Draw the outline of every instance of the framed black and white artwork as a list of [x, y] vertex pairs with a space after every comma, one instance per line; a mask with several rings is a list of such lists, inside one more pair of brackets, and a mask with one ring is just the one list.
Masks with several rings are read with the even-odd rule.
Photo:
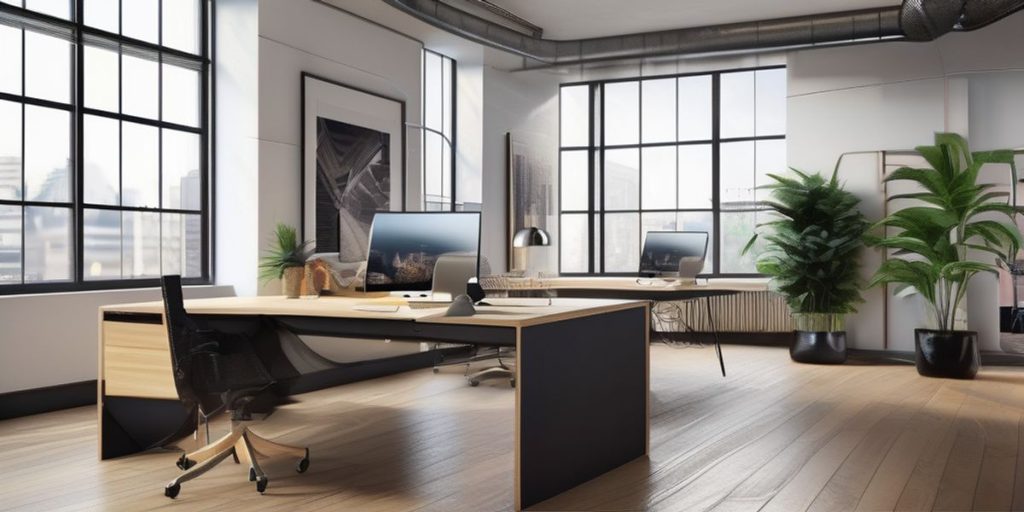
[[404, 148], [405, 102], [356, 88], [307, 73], [302, 73], [303, 180], [302, 184], [303, 224], [303, 240], [313, 240], [316, 253], [338, 253], [341, 262], [359, 262], [365, 260], [371, 223], [375, 211], [403, 211], [405, 157]]
[[[554, 199], [554, 183], [556, 179], [556, 168], [543, 150], [542, 136], [508, 133], [506, 135], [506, 143], [508, 190], [508, 224], [506, 236], [508, 247], [507, 262], [508, 270], [512, 270], [514, 261], [521, 260], [516, 257], [516, 251], [523, 252], [524, 248], [514, 248], [511, 243], [513, 235], [520, 229], [531, 227], [541, 228], [551, 233], [556, 226]], [[545, 258], [535, 258], [533, 263], [544, 269], [557, 268], [557, 261], [549, 261]]]

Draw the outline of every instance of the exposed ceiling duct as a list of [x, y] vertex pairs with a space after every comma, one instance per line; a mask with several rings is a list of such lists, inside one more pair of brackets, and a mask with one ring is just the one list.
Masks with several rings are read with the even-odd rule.
[[898, 39], [929, 41], [951, 31], [971, 30], [982, 27], [1024, 8], [1024, 0], [904, 0], [901, 7], [890, 7], [691, 28], [573, 40], [552, 40], [530, 35], [461, 10], [438, 0], [383, 0], [388, 4], [434, 26], [476, 42], [510, 52], [545, 65], [568, 65], [599, 61], [679, 55], [701, 55], [751, 52], [873, 42]]

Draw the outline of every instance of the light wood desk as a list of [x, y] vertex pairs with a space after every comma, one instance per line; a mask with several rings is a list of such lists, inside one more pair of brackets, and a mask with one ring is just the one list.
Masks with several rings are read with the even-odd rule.
[[[515, 346], [516, 352], [514, 497], [516, 510], [538, 503], [649, 452], [649, 302], [623, 300], [555, 299], [549, 307], [478, 307], [478, 314], [471, 317], [444, 317], [444, 309], [412, 309], [391, 298], [330, 297], [292, 300], [276, 297], [202, 299], [185, 302], [186, 311], [212, 324], [248, 317], [267, 317], [296, 334]], [[161, 445], [195, 430], [194, 411], [183, 411], [174, 388], [166, 331], [162, 323], [162, 302], [105, 306], [100, 309], [100, 357], [98, 401], [101, 458], [114, 457]], [[396, 312], [365, 311], [359, 306], [399, 304]]]

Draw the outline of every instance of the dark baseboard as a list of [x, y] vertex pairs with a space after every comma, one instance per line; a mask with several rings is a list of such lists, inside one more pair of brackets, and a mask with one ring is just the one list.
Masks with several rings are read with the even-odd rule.
[[70, 408], [95, 404], [97, 397], [97, 380], [90, 380], [53, 386], [23, 390], [0, 394], [0, 420], [36, 414]]

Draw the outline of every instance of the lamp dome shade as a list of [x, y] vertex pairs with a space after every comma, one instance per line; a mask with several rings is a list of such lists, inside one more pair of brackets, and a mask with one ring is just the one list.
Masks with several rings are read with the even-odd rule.
[[513, 238], [513, 247], [547, 246], [550, 245], [550, 235], [543, 229], [536, 227], [529, 227], [517, 231]]

